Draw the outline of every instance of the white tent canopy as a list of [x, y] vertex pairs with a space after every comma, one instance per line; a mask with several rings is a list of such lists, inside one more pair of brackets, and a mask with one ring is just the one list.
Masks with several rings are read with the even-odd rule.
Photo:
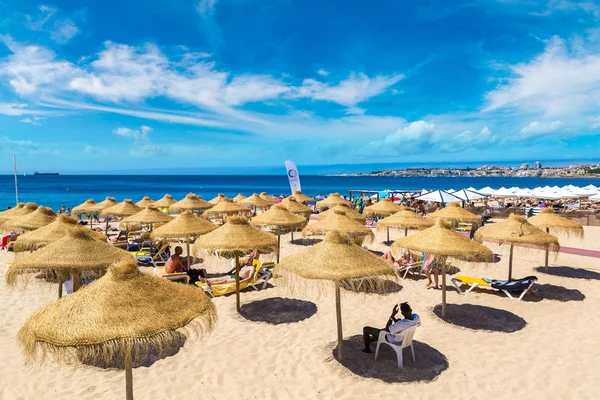
[[594, 195], [590, 197], [589, 196], [589, 200], [591, 200], [595, 202], [598, 201], [600, 201], [600, 193]]
[[462, 202], [462, 199], [452, 194], [442, 190], [435, 190], [437, 191], [429, 192], [418, 197], [414, 198], [418, 200], [428, 201], [448, 203], [453, 202]]
[[469, 201], [486, 198], [487, 196], [483, 194], [478, 193], [475, 191], [468, 189], [462, 189], [457, 191], [451, 192], [451, 194], [455, 196], [460, 198], [465, 201]]
[[492, 195], [495, 193], [495, 189], [492, 188], [488, 186], [475, 191], [481, 194], [488, 195]]

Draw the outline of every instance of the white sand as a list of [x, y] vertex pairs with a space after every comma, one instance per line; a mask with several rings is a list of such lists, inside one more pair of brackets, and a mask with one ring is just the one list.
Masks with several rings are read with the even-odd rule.
[[[510, 301], [504, 296], [483, 292], [462, 296], [453, 291], [448, 292], [448, 303], [456, 305], [469, 304], [508, 311], [528, 322], [524, 328], [512, 333], [477, 331], [442, 322], [433, 312], [433, 307], [441, 302], [441, 291], [424, 289], [424, 281], [408, 279], [401, 282], [402, 291], [385, 296], [342, 292], [344, 336], [352, 341], [346, 344], [344, 364], [373, 378], [361, 377], [331, 358], [336, 339], [334, 291], [317, 299], [308, 297], [319, 308], [315, 314], [299, 322], [277, 325], [249, 321], [235, 314], [235, 296], [215, 298], [219, 319], [218, 328], [206, 339], [188, 342], [177, 355], [158, 361], [149, 368], [143, 367], [134, 370], [134, 392], [137, 399], [332, 399], [392, 399], [408, 395], [412, 398], [497, 399], [535, 398], [591, 399], [599, 396], [600, 385], [597, 368], [600, 357], [600, 259], [561, 254], [551, 264], [586, 269], [595, 273], [596, 280], [551, 276], [532, 270], [543, 262], [543, 253], [532, 251], [524, 254], [517, 253], [514, 276], [538, 275], [541, 292], [533, 297], [542, 301]], [[9, 290], [4, 284], [0, 284], [0, 355], [0, 400], [25, 399], [124, 399], [124, 375], [122, 371], [56, 365], [52, 361], [32, 368], [25, 366], [15, 338], [24, 321], [39, 307], [56, 299], [56, 286], [36, 281], [24, 290]], [[414, 338], [431, 348], [417, 347], [418, 366], [430, 361], [442, 369], [434, 382], [386, 383], [381, 378], [392, 381], [413, 376], [415, 371], [409, 353], [405, 353], [405, 371], [396, 370], [394, 354], [387, 349], [383, 350], [381, 362], [374, 363], [371, 355], [361, 353], [357, 335], [361, 334], [363, 325], [383, 326], [393, 305], [399, 301], [408, 301], [423, 321]], [[504, 256], [502, 262], [484, 267], [460, 266], [462, 274], [506, 278], [508, 261]], [[258, 292], [251, 291], [242, 293], [242, 303], [249, 307], [257, 300], [290, 296], [281, 288], [277, 287]], [[586, 228], [586, 248], [600, 250], [600, 228]], [[283, 238], [284, 256], [304, 247], [289, 244], [289, 235]], [[4, 281], [5, 263], [13, 256], [0, 253], [0, 279]], [[435, 357], [436, 350], [447, 358], [449, 366], [445, 369]], [[380, 234], [371, 249], [385, 250]], [[580, 247], [581, 243], [569, 238], [564, 245]], [[507, 256], [507, 248], [492, 246], [493, 250]], [[264, 311], [262, 318], [277, 317], [276, 313]], [[572, 301], [550, 300], [556, 297]]]

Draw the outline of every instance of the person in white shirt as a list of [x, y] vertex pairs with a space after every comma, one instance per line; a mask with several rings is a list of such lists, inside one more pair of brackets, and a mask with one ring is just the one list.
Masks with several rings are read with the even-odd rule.
[[[380, 329], [367, 326], [363, 328], [363, 335], [364, 347], [363, 352], [367, 353], [371, 353], [370, 346], [370, 342], [377, 342], [381, 331], [386, 331], [394, 334], [398, 334], [409, 328], [420, 324], [420, 319], [418, 315], [413, 313], [411, 308], [407, 302], [400, 304], [400, 311], [404, 317], [404, 319], [397, 319], [396, 316], [399, 310], [398, 305], [394, 306], [392, 313], [384, 329]], [[399, 342], [394, 335], [387, 335], [386, 338], [389, 342], [397, 345], [401, 345], [401, 339]]]

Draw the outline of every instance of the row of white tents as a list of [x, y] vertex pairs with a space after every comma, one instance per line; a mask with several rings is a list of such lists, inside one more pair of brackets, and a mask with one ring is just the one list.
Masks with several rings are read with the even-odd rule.
[[600, 201], [600, 188], [593, 185], [589, 185], [584, 187], [579, 187], [572, 185], [568, 185], [563, 187], [553, 186], [537, 187], [533, 189], [515, 187], [507, 188], [503, 187], [496, 189], [489, 187], [478, 189], [471, 187], [459, 190], [453, 190], [455, 189], [430, 191], [423, 190], [420, 196], [415, 197], [418, 200], [441, 202], [447, 203], [452, 202], [472, 201], [489, 197], [500, 198], [532, 198], [542, 200], [551, 200], [588, 199], [594, 201]]

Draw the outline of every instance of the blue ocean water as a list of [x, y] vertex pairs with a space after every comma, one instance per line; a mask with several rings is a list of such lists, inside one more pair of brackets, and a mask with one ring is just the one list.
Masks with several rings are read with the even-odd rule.
[[[271, 195], [290, 194], [290, 189], [286, 175], [243, 176], [191, 175], [172, 176], [160, 175], [112, 175], [108, 176], [90, 175], [29, 176], [19, 176], [19, 200], [23, 202], [33, 202], [56, 209], [61, 206], [72, 207], [82, 203], [90, 197], [100, 202], [107, 196], [114, 196], [119, 202], [126, 198], [138, 201], [145, 195], [157, 200], [167, 193], [178, 199], [183, 198], [188, 192], [193, 192], [208, 200], [221, 193], [229, 197], [242, 193], [248, 196], [253, 193], [265, 191]], [[481, 188], [487, 186], [498, 188], [502, 186], [509, 187], [515, 186], [533, 188], [537, 186], [562, 186], [570, 184], [584, 186], [589, 184], [600, 185], [600, 179], [587, 179], [492, 177], [354, 177], [328, 176], [308, 176], [301, 176], [302, 191], [311, 196], [333, 192], [344, 194], [351, 189], [377, 190], [392, 189], [459, 189], [469, 187]], [[0, 175], [0, 211], [15, 204], [14, 177], [7, 175]]]

